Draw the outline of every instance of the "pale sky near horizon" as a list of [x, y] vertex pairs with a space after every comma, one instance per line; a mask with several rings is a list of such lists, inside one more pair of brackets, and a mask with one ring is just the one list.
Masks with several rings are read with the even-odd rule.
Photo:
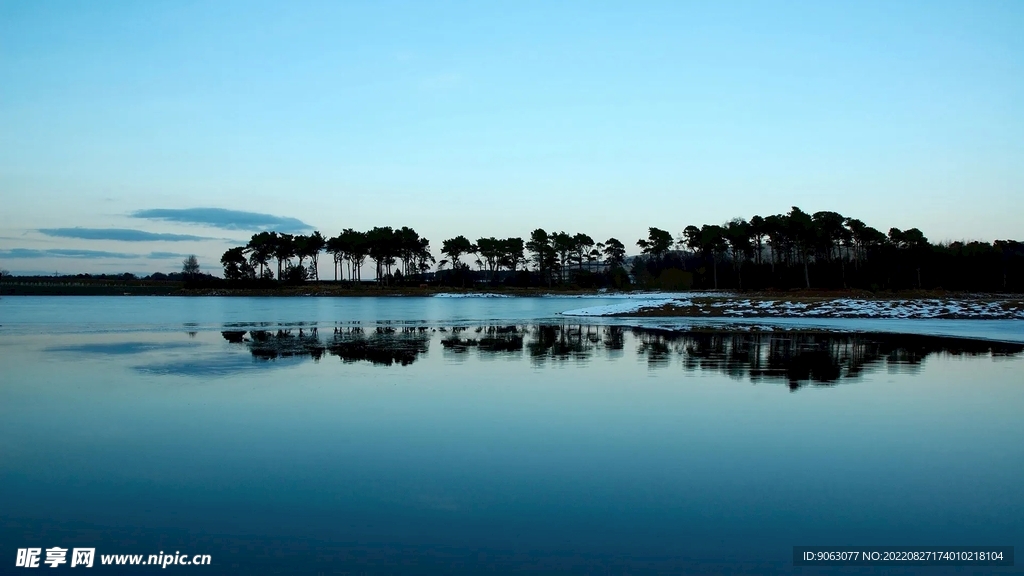
[[572, 2], [519, 0], [508, 2], [0, 1], [0, 267], [17, 273], [177, 271], [185, 254], [196, 253], [207, 271], [219, 271], [219, 255], [265, 226], [301, 230], [307, 225], [331, 236], [343, 229], [410, 225], [430, 240], [436, 254], [444, 237], [527, 236], [533, 228], [587, 233], [599, 241], [615, 235], [633, 252], [649, 225], [679, 233], [685, 226], [801, 209], [838, 211], [880, 229], [918, 227], [932, 240], [1024, 238], [1024, 1], [878, 2]]

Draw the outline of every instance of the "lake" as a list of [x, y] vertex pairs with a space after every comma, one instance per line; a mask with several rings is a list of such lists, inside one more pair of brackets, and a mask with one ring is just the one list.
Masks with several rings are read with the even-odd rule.
[[[615, 298], [283, 298], [5, 297], [0, 300], [0, 551], [8, 563], [21, 548], [92, 547], [100, 554], [210, 554], [214, 565], [201, 573], [386, 574], [545, 572], [593, 574], [688, 573], [819, 573], [792, 565], [793, 545], [1020, 545], [1024, 540], [1024, 343], [1024, 321], [882, 320], [746, 322], [566, 317], [558, 312], [614, 302]], [[959, 573], [954, 568], [845, 568], [852, 573]]]

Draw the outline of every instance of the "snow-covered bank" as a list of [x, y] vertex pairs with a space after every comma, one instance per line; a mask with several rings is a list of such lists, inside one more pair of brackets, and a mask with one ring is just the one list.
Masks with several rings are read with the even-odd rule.
[[574, 309], [562, 312], [565, 316], [609, 316], [624, 315], [677, 317], [795, 318], [875, 318], [910, 319], [1024, 319], [1024, 304], [1020, 300], [922, 299], [880, 299], [876, 300], [845, 298], [794, 301], [775, 299], [709, 298], [662, 298], [632, 301], [623, 303]]

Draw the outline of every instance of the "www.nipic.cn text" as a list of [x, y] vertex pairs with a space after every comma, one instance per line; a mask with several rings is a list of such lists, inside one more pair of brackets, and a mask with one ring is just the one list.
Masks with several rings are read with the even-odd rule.
[[[72, 548], [69, 557], [69, 548], [53, 547], [51, 548], [21, 548], [17, 549], [16, 567], [27, 568], [49, 567], [53, 569], [66, 564], [73, 568], [93, 568], [96, 558], [96, 548]], [[171, 566], [197, 566], [210, 565], [212, 561], [211, 556], [199, 554], [194, 555], [182, 554], [176, 550], [174, 554], [165, 554], [162, 550], [160, 553], [147, 555], [139, 554], [104, 554], [99, 556], [100, 565], [122, 565], [157, 566], [164, 568]]]

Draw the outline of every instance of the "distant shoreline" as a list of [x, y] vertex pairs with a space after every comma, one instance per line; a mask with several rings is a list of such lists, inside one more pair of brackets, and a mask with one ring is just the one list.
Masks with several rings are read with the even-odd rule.
[[[179, 282], [157, 283], [42, 282], [8, 281], [0, 282], [0, 296], [156, 296], [201, 297], [422, 297], [426, 296], [487, 297], [591, 296], [595, 297], [674, 298], [683, 293], [690, 296], [687, 302], [668, 302], [639, 311], [616, 313], [615, 316], [658, 317], [708, 317], [723, 316], [746, 317], [763, 316], [762, 311], [796, 306], [811, 309], [819, 309], [831, 302], [847, 299], [884, 302], [897, 301], [948, 300], [1003, 303], [1010, 309], [1024, 309], [1024, 295], [1017, 293], [992, 293], [933, 290], [870, 291], [857, 289], [831, 290], [824, 289], [689, 291], [643, 290], [621, 291], [561, 287], [479, 287], [419, 286], [389, 287], [366, 284], [355, 286], [349, 284], [315, 283], [267, 288], [184, 288]], [[728, 314], [724, 302], [772, 303], [756, 314]]]
[[286, 286], [270, 288], [184, 288], [178, 283], [173, 285], [145, 284], [45, 283], [12, 282], [0, 284], [0, 296], [149, 296], [226, 297], [351, 297], [414, 296], [459, 295], [465, 296], [480, 295], [532, 297], [550, 294], [557, 295], [577, 295], [581, 296], [606, 294], [594, 289], [554, 288], [483, 287], [478, 288], [440, 287], [391, 287], [371, 285], [358, 286], [325, 284], [313, 284]]

